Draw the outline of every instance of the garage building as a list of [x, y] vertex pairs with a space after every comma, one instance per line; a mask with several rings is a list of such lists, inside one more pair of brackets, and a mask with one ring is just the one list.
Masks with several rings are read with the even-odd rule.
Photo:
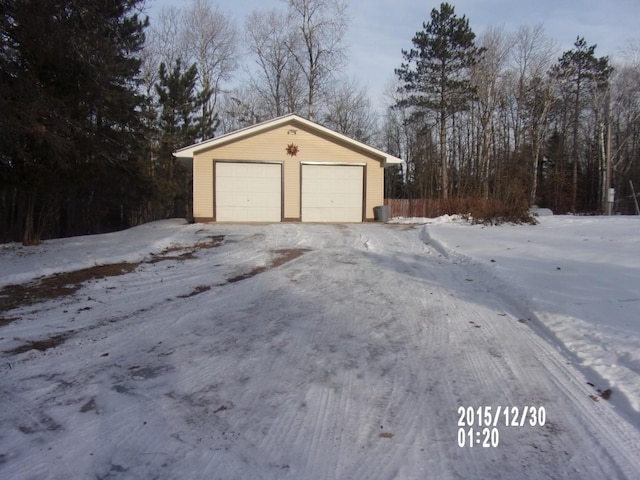
[[360, 222], [374, 219], [374, 207], [383, 204], [384, 168], [390, 165], [401, 163], [399, 159], [296, 115], [287, 115], [181, 149], [174, 153], [175, 157], [193, 160], [193, 214], [196, 222], [272, 222], [291, 221], [314, 222]]

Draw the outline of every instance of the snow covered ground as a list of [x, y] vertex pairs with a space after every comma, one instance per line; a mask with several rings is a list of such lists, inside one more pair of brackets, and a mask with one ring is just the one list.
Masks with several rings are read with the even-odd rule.
[[547, 339], [569, 352], [573, 362], [581, 366], [603, 386], [622, 394], [618, 406], [629, 405], [632, 418], [640, 419], [640, 217], [564, 217], [542, 217], [539, 226], [503, 226], [499, 228], [471, 227], [463, 222], [450, 222], [428, 230], [435, 241], [450, 259], [482, 265], [485, 272], [490, 272], [485, 281], [495, 283], [494, 278], [499, 278], [509, 297], [513, 299], [541, 325]]
[[49, 241], [38, 247], [0, 245], [0, 479], [82, 478], [323, 479], [640, 478], [640, 263], [638, 218], [543, 217], [539, 226], [480, 227], [449, 218], [419, 224], [305, 225], [188, 225], [178, 220], [157, 222], [114, 234]]

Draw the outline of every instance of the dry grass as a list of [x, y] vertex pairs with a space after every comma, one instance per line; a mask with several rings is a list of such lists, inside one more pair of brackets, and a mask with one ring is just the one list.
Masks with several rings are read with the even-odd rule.
[[434, 218], [447, 214], [451, 215], [459, 214], [475, 223], [494, 225], [505, 223], [538, 223], [530, 214], [528, 205], [526, 201], [516, 200], [508, 202], [476, 198], [452, 198], [447, 200], [435, 199], [391, 199], [385, 200], [389, 207], [391, 217], [421, 217]]

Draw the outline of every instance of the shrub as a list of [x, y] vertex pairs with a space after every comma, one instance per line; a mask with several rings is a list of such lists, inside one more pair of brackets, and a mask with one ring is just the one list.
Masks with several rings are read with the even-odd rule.
[[432, 218], [447, 214], [452, 215], [460, 215], [476, 224], [497, 225], [503, 223], [524, 223], [537, 224], [536, 219], [529, 213], [528, 201], [514, 201], [507, 203], [496, 200], [491, 200], [476, 198], [452, 198], [447, 200], [437, 199], [388, 199], [384, 202], [390, 207], [390, 217], [425, 217]]

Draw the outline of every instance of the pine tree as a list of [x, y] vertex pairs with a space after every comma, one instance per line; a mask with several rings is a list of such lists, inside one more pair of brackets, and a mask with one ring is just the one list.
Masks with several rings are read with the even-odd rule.
[[[0, 193], [12, 192], [16, 199], [11, 217], [3, 226], [4, 230], [22, 231], [23, 243], [38, 243], [48, 221], [51, 233], [89, 231], [100, 226], [99, 210], [111, 209], [112, 204], [91, 205], [91, 199], [108, 197], [95, 194], [111, 175], [135, 177], [138, 173], [142, 131], [139, 108], [143, 99], [137, 94], [137, 79], [140, 63], [138, 55], [144, 42], [144, 31], [148, 22], [137, 17], [144, 0], [14, 0], [1, 3], [0, 11], [0, 111], [0, 162], [1, 174]], [[94, 208], [93, 215], [81, 214], [82, 209]], [[66, 227], [59, 224], [65, 219], [70, 223]], [[90, 219], [80, 226], [80, 218]], [[116, 207], [122, 211], [122, 203]]]
[[402, 103], [415, 108], [416, 115], [422, 116], [429, 112], [435, 113], [439, 125], [440, 155], [441, 197], [446, 199], [448, 195], [447, 140], [447, 121], [455, 113], [466, 109], [474, 96], [475, 90], [469, 79], [469, 68], [478, 62], [483, 51], [475, 46], [475, 35], [469, 26], [468, 19], [464, 16], [458, 19], [453, 7], [447, 3], [442, 3], [439, 10], [435, 9], [431, 10], [431, 19], [429, 23], [423, 23], [423, 30], [416, 33], [412, 41], [414, 46], [411, 50], [402, 52], [405, 61], [396, 72], [408, 96]]
[[198, 127], [196, 119], [197, 105], [197, 98], [195, 90], [197, 71], [196, 64], [183, 71], [182, 62], [179, 58], [169, 73], [167, 67], [163, 62], [160, 66], [159, 75], [159, 81], [156, 87], [159, 105], [161, 109], [159, 127], [162, 133], [160, 151], [160, 156], [170, 154], [178, 148], [192, 142], [197, 133]]
[[571, 151], [572, 173], [571, 212], [575, 212], [577, 207], [578, 189], [578, 178], [580, 158], [580, 144], [579, 140], [580, 116], [587, 105], [595, 105], [598, 92], [601, 95], [608, 90], [609, 79], [613, 69], [609, 64], [608, 57], [596, 58], [595, 53], [596, 45], [588, 46], [584, 38], [579, 36], [574, 44], [574, 49], [565, 52], [553, 68], [552, 74], [559, 81], [565, 102], [564, 106], [571, 114]]
[[[183, 71], [181, 59], [177, 59], [171, 71], [167, 71], [167, 66], [162, 62], [159, 72], [159, 81], [156, 85], [159, 106], [161, 110], [159, 122], [160, 139], [158, 154], [158, 169], [155, 179], [158, 190], [158, 198], [164, 211], [158, 216], [184, 216], [182, 209], [189, 201], [189, 184], [187, 172], [172, 154], [179, 148], [196, 142], [210, 120], [209, 114], [202, 115], [203, 107], [208, 101], [208, 92], [196, 93], [196, 85], [198, 72], [195, 64]], [[212, 129], [209, 133], [214, 134]]]

